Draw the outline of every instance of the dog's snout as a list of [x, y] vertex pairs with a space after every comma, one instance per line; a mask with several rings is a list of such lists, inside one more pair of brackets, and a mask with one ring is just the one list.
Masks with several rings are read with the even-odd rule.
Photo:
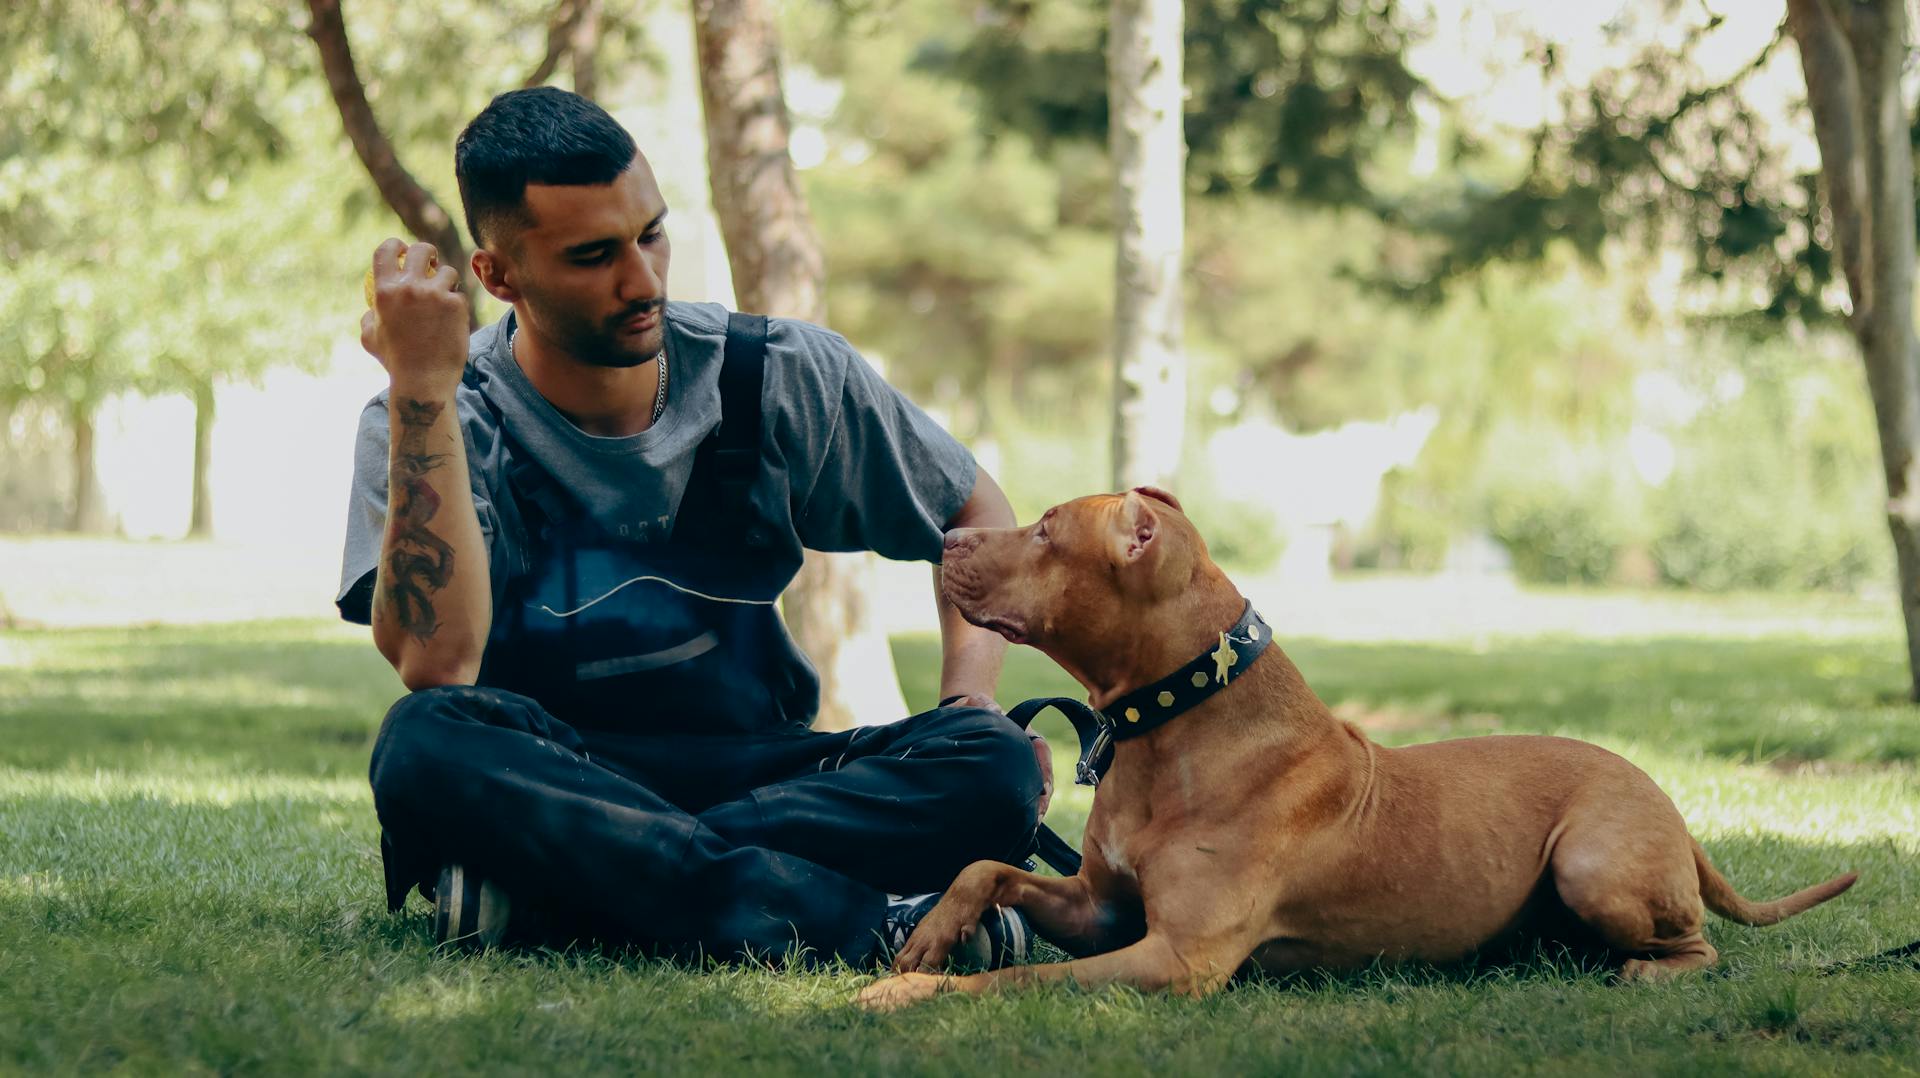
[[943, 546], [946, 558], [957, 554], [962, 555], [969, 553], [981, 543], [981, 535], [978, 529], [968, 528], [956, 528], [945, 533]]

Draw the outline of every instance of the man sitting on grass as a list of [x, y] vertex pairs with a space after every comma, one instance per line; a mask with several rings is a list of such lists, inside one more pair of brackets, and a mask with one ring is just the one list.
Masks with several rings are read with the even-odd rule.
[[[771, 605], [801, 565], [803, 547], [938, 562], [946, 529], [1014, 523], [1006, 497], [963, 447], [887, 383], [838, 335], [804, 322], [730, 315], [717, 305], [667, 302], [666, 203], [628, 132], [586, 98], [544, 87], [500, 95], [458, 137], [454, 159], [480, 283], [513, 311], [469, 336], [458, 274], [428, 245], [388, 240], [374, 253], [374, 300], [361, 337], [391, 378], [361, 416], [339, 606], [346, 619], [372, 625], [375, 642], [411, 691], [386, 714], [369, 768], [392, 909], [417, 885], [435, 904], [438, 937], [492, 942], [510, 935], [633, 941], [673, 955], [812, 954], [863, 964], [887, 959], [960, 868], [980, 858], [1017, 860], [1029, 853], [1051, 780], [1044, 743], [1032, 742], [992, 703], [1006, 643], [941, 603], [943, 706], [886, 727], [813, 734], [820, 684]], [[1029, 934], [1015, 913], [985, 919], [972, 960], [991, 966], [1023, 958]]]

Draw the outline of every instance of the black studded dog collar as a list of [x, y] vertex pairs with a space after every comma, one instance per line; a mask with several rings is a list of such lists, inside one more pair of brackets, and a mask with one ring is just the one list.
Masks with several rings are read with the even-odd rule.
[[1111, 736], [1118, 741], [1140, 736], [1173, 719], [1217, 693], [1246, 672], [1271, 642], [1271, 630], [1248, 601], [1238, 621], [1229, 629], [1218, 634], [1218, 644], [1167, 677], [1118, 698], [1100, 712], [1111, 728]]

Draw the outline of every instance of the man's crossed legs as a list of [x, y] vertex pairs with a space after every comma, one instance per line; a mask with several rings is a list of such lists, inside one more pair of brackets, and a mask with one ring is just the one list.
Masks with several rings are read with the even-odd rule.
[[791, 732], [718, 736], [642, 735], [568, 726], [524, 696], [489, 688], [451, 687], [413, 692], [391, 708], [377, 738], [369, 771], [377, 814], [387, 836], [389, 902], [396, 905], [415, 882], [431, 881], [442, 864], [458, 863], [505, 889], [516, 909], [537, 908], [563, 937], [633, 941], [678, 955], [790, 955], [800, 949], [862, 965], [884, 955], [880, 930], [888, 894], [941, 890], [976, 859], [1018, 860], [1031, 851], [1041, 784], [1026, 737], [1008, 719], [984, 709], [953, 707], [926, 712], [892, 725], [834, 733]]

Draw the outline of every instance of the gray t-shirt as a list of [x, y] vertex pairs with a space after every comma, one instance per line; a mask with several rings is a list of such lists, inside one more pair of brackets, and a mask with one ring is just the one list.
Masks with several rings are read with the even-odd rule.
[[[972, 454], [889, 383], [839, 335], [807, 322], [770, 319], [763, 387], [761, 465], [751, 495], [756, 513], [792, 546], [828, 551], [871, 550], [893, 559], [939, 561], [944, 527], [970, 497], [976, 474]], [[728, 312], [718, 304], [668, 303], [665, 313], [669, 379], [666, 411], [650, 429], [627, 437], [598, 437], [581, 431], [539, 395], [507, 348], [513, 313], [471, 335], [469, 360], [486, 378], [487, 394], [516, 441], [610, 533], [645, 542], [669, 536], [700, 445], [721, 420], [719, 378]], [[365, 406], [359, 425], [338, 605], [345, 619], [365, 625], [386, 515], [389, 466], [388, 394], [383, 391]], [[496, 419], [476, 390], [464, 384], [457, 395], [476, 510], [489, 553], [496, 599], [513, 553], [498, 514], [507, 479], [498, 473]]]

